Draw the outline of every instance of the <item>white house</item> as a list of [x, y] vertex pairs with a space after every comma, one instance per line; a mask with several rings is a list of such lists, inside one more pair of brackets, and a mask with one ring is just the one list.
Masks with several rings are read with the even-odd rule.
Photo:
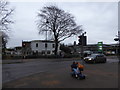
[[[54, 41], [38, 40], [35, 40], [31, 41], [31, 50], [33, 54], [37, 54], [46, 55], [50, 55], [54, 54], [55, 46], [55, 45]], [[58, 45], [58, 54], [60, 51], [60, 45]]]

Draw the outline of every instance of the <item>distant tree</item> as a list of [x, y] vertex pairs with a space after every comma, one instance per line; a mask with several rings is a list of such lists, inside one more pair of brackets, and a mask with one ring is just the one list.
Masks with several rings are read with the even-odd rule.
[[38, 12], [38, 18], [39, 18], [37, 22], [38, 30], [39, 30], [39, 34], [45, 34], [46, 29], [48, 32], [49, 38], [52, 37], [55, 42], [55, 55], [57, 55], [58, 50], [58, 46], [61, 41], [63, 41], [68, 38], [81, 33], [82, 29], [81, 30], [81, 26], [78, 26], [75, 21], [73, 16], [69, 13], [68, 13], [61, 9], [56, 6], [45, 6], [47, 7], [43, 7], [43, 9]]
[[[10, 4], [8, 2], [4, 0], [0, 0], [0, 33], [2, 33], [2, 48], [5, 49], [6, 48], [6, 44], [8, 41], [9, 35], [8, 37], [8, 33], [7, 35], [8, 31], [10, 31], [10, 24], [11, 24], [14, 22], [12, 21], [10, 16], [11, 16], [14, 10], [15, 9], [9, 9], [8, 5]], [[4, 51], [4, 50], [3, 49], [3, 51]]]
[[67, 45], [61, 44], [60, 46], [60, 50], [66, 53], [67, 54], [71, 54], [71, 50]]
[[2, 32], [2, 52], [5, 56], [6, 52], [5, 54], [6, 45], [8, 41], [9, 37], [6, 33]]

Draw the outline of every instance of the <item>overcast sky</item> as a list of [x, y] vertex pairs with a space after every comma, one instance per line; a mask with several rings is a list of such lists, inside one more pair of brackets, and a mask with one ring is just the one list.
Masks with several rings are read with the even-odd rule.
[[[117, 43], [114, 41], [114, 37], [116, 36], [118, 29], [118, 3], [116, 2], [10, 2], [10, 6], [14, 8], [15, 8], [15, 10], [13, 16], [14, 23], [11, 28], [12, 28], [12, 32], [10, 34], [10, 39], [8, 43], [7, 47], [10, 47], [21, 46], [22, 42], [22, 40], [39, 40], [44, 39], [44, 37], [40, 35], [38, 35], [38, 30], [35, 22], [37, 19], [37, 12], [45, 6], [50, 5], [56, 5], [60, 8], [64, 10], [69, 13], [70, 13], [74, 16], [76, 21], [78, 25], [83, 25], [83, 27], [82, 27], [87, 33], [87, 43], [90, 44], [97, 44], [97, 42], [102, 41], [106, 44], [110, 44]], [[74, 38], [70, 38], [64, 41], [65, 44], [73, 44], [73, 43], [75, 40], [78, 44], [78, 37], [72, 37]]]

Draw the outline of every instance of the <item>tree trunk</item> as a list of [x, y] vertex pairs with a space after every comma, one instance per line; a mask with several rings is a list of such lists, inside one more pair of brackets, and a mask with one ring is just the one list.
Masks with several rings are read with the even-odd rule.
[[5, 53], [6, 47], [6, 43], [2, 37], [2, 54], [5, 55], [6, 55], [6, 51]]
[[54, 55], [57, 56], [58, 54], [58, 40], [55, 40], [55, 50]]

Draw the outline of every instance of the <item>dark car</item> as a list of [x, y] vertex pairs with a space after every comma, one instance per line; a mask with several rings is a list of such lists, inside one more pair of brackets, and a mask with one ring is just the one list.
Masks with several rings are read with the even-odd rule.
[[87, 63], [100, 63], [98, 62], [105, 63], [106, 62], [106, 58], [104, 54], [92, 54], [89, 56], [84, 58], [84, 61]]

